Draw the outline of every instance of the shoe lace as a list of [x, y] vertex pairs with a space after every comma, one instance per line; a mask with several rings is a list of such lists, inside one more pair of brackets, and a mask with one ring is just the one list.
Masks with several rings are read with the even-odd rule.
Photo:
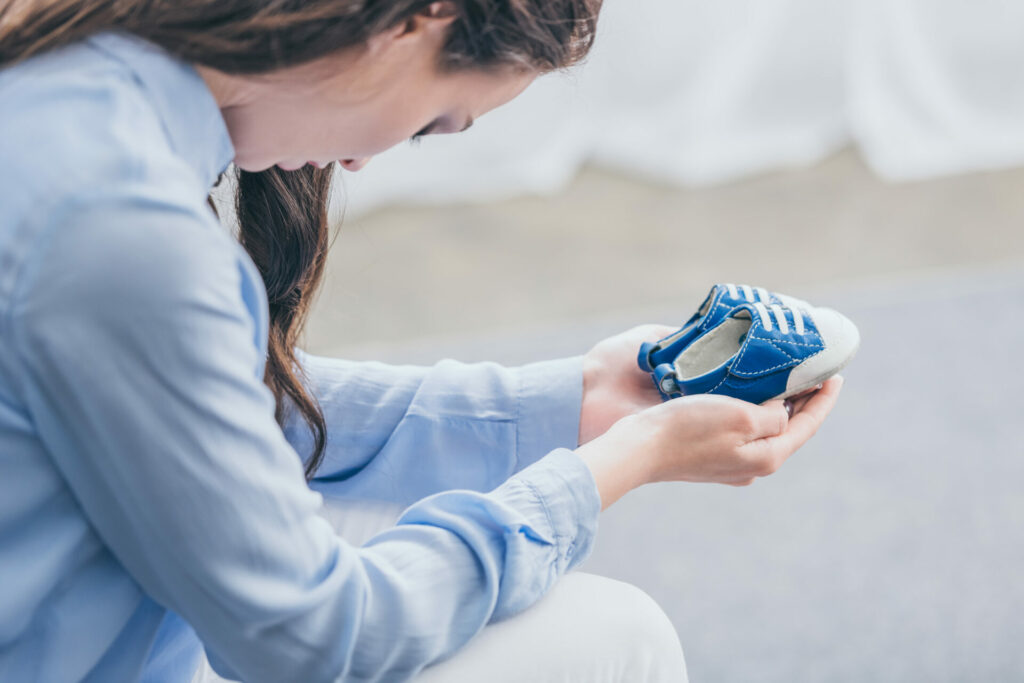
[[745, 284], [737, 285], [730, 282], [725, 285], [731, 298], [735, 299], [740, 298], [739, 292], [742, 291], [744, 300], [753, 303], [759, 301], [765, 304], [770, 304], [770, 295], [768, 291], [762, 287], [752, 287]]
[[772, 320], [773, 313], [781, 333], [784, 334], [789, 334], [789, 323], [785, 311], [792, 313], [795, 333], [799, 335], [803, 335], [805, 330], [805, 325], [803, 316], [804, 312], [798, 309], [793, 308], [783, 307], [777, 304], [772, 304], [767, 306], [761, 302], [754, 302], [753, 305], [757, 311], [763, 326], [766, 331], [772, 331], [774, 327]]

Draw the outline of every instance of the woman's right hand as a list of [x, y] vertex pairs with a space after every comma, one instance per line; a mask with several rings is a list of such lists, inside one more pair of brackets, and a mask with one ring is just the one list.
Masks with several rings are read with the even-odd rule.
[[724, 396], [699, 395], [674, 399], [622, 419], [601, 436], [576, 450], [594, 473], [604, 509], [630, 490], [646, 483], [665, 481], [711, 482], [740, 486], [750, 485], [757, 478], [772, 474], [815, 433], [836, 402], [843, 380], [836, 377], [826, 382], [819, 391], [791, 400], [791, 417], [782, 401], [773, 401], [760, 406]]

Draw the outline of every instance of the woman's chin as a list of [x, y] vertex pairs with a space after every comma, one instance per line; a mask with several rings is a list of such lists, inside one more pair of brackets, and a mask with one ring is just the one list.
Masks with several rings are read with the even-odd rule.
[[247, 162], [236, 159], [234, 162], [235, 167], [245, 172], [254, 173], [265, 171], [274, 166], [273, 162], [261, 163], [255, 163]]
[[283, 170], [294, 170], [291, 168], [285, 168], [288, 162], [277, 162], [276, 160], [241, 154], [236, 154], [234, 161], [235, 166], [245, 172], [256, 173], [268, 170], [275, 167], [281, 168]]
[[275, 167], [281, 170], [288, 172], [299, 170], [310, 164], [317, 168], [325, 168], [330, 164], [321, 164], [310, 161], [297, 161], [293, 160], [275, 161], [263, 159], [254, 159], [238, 156], [234, 161], [235, 166], [244, 171], [254, 173], [265, 171]]

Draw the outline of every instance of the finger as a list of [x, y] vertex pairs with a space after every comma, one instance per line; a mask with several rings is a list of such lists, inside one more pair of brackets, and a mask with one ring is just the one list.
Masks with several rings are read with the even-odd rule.
[[[824, 386], [824, 382], [793, 396], [788, 399], [790, 403], [790, 417], [801, 411], [810, 399]], [[842, 377], [837, 375], [840, 381], [842, 381]]]
[[786, 431], [789, 419], [789, 414], [783, 400], [773, 400], [760, 405], [750, 406], [751, 428], [749, 432], [750, 441], [781, 435]]
[[788, 410], [790, 417], [799, 412], [805, 406], [808, 401], [816, 392], [822, 388], [823, 384], [819, 384], [814, 387], [810, 388], [790, 397], [786, 401]]
[[817, 391], [816, 389], [815, 392], [807, 393], [795, 398], [790, 398], [790, 417], [800, 412]]
[[795, 400], [801, 398], [806, 397], [814, 393], [822, 388], [823, 382], [818, 384], [790, 397], [790, 399]]
[[630, 332], [639, 336], [645, 341], [658, 341], [679, 330], [679, 326], [671, 326], [660, 324], [652, 324], [639, 325]]
[[768, 439], [768, 445], [783, 459], [787, 458], [811, 438], [815, 433], [834, 406], [836, 402], [843, 383], [843, 378], [836, 376], [825, 382], [822, 388], [813, 395], [808, 397], [799, 411], [795, 411], [784, 433]]

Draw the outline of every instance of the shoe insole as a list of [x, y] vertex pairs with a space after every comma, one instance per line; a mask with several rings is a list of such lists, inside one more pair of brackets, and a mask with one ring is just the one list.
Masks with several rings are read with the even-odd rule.
[[736, 354], [752, 324], [750, 317], [738, 317], [727, 319], [687, 348], [675, 361], [677, 377], [681, 380], [689, 380], [703, 375], [719, 367]]

